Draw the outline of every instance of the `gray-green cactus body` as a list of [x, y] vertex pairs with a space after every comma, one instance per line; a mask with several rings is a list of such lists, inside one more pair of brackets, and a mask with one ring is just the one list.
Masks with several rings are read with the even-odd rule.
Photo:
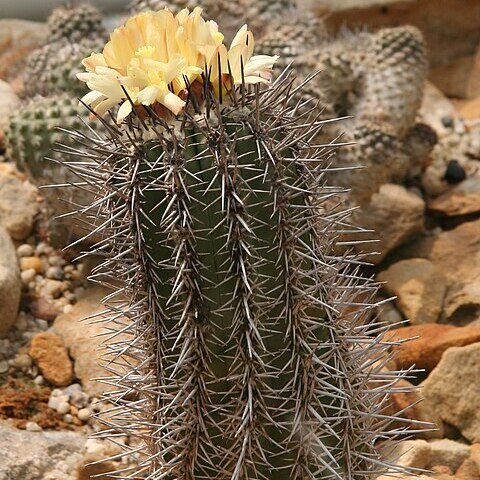
[[342, 190], [326, 185], [324, 178], [330, 162], [312, 142], [323, 123], [293, 107], [291, 81], [288, 76], [266, 91], [235, 89], [226, 103], [214, 98], [200, 112], [189, 111], [170, 123], [147, 108], [135, 110], [125, 126], [109, 125], [106, 141], [84, 133], [78, 153], [94, 165], [80, 161], [75, 171], [88, 185], [97, 186], [97, 200], [91, 205], [105, 238], [96, 245], [106, 260], [94, 275], [117, 288], [107, 301], [111, 314], [104, 321], [112, 334], [106, 344], [106, 367], [112, 375], [104, 381], [117, 387], [104, 395], [118, 413], [103, 420], [114, 436], [120, 432], [130, 437], [138, 462], [133, 470], [118, 478], [218, 479], [225, 480], [271, 479], [290, 480], [368, 479], [383, 469], [376, 446], [394, 419], [381, 413], [399, 373], [382, 371], [389, 345], [368, 331], [373, 328], [381, 335], [387, 327], [366, 322], [375, 285], [359, 277], [355, 257], [335, 255], [339, 233], [349, 229], [336, 200]]

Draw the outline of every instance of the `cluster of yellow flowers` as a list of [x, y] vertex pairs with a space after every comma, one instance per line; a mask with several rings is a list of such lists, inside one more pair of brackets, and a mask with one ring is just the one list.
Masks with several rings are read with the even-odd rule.
[[103, 115], [114, 106], [121, 104], [117, 116], [119, 123], [131, 113], [134, 105], [161, 105], [177, 116], [185, 106], [186, 90], [188, 85], [208, 77], [216, 90], [220, 84], [223, 91], [237, 84], [269, 83], [273, 66], [278, 57], [263, 55], [253, 56], [254, 42], [253, 36], [245, 24], [238, 32], [228, 50], [224, 44], [224, 37], [215, 22], [203, 20], [201, 8], [196, 8], [191, 12], [186, 8], [175, 16], [167, 9], [156, 12], [143, 12], [129, 19], [124, 26], [116, 29], [101, 53], [94, 53], [82, 62], [88, 72], [76, 74], [79, 80], [86, 82], [91, 91], [81, 99], [99, 115]]

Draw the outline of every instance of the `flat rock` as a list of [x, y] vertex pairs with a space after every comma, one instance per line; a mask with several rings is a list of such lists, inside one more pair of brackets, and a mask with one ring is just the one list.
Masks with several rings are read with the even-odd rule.
[[377, 275], [378, 280], [386, 283], [383, 287], [389, 294], [397, 297], [395, 302], [406, 318], [414, 325], [436, 322], [440, 315], [446, 290], [446, 283], [443, 275], [431, 261], [418, 258], [399, 261]]
[[54, 330], [63, 340], [74, 361], [75, 374], [80, 380], [86, 393], [92, 396], [98, 396], [106, 390], [106, 386], [92, 379], [106, 376], [106, 371], [100, 366], [102, 362], [101, 357], [103, 353], [101, 346], [103, 339], [101, 335], [107, 333], [102, 325], [83, 320], [93, 315], [100, 313], [106, 309], [102, 304], [102, 298], [109, 292], [100, 288], [91, 288], [85, 292], [84, 296], [76, 303], [70, 312], [59, 315], [54, 322]]
[[439, 363], [423, 383], [423, 394], [432, 404], [444, 421], [456, 427], [466, 439], [472, 442], [480, 443], [480, 383], [479, 376], [480, 354], [480, 343], [476, 343], [466, 346], [449, 348], [443, 355]]
[[[48, 31], [46, 24], [42, 23], [16, 19], [0, 19], [0, 78], [8, 81], [13, 79], [20, 74], [25, 63], [27, 57], [30, 52], [42, 46], [46, 39]], [[36, 79], [30, 79], [32, 82]]]
[[438, 197], [431, 199], [428, 203], [428, 209], [436, 213], [451, 217], [470, 214], [480, 212], [480, 176], [468, 178]]
[[480, 326], [474, 326], [458, 327], [449, 325], [431, 324], [423, 324], [395, 329], [390, 332], [389, 338], [393, 341], [399, 341], [419, 337], [394, 347], [396, 352], [395, 361], [398, 368], [408, 368], [414, 365], [419, 368], [429, 371], [433, 370], [437, 365], [445, 352], [452, 347], [460, 347], [472, 344], [476, 342], [480, 342]]
[[416, 440], [407, 440], [399, 442], [395, 445], [395, 447], [383, 452], [383, 457], [390, 462], [403, 467], [412, 467], [422, 469], [427, 468], [431, 461], [431, 448], [429, 443], [421, 438]]
[[448, 439], [442, 439], [438, 440], [434, 440], [430, 442], [431, 452], [431, 459], [429, 467], [440, 465], [449, 467], [452, 472], [456, 472], [465, 459], [467, 459], [470, 455], [470, 449], [468, 445]]
[[401, 418], [410, 420], [411, 423], [407, 424], [403, 421], [393, 422], [392, 428], [405, 428], [416, 431], [423, 430], [423, 433], [415, 433], [415, 438], [433, 439], [438, 438], [442, 438], [444, 434], [444, 428], [442, 419], [436, 413], [429, 402], [423, 398], [422, 393], [420, 388], [414, 386], [406, 380], [402, 379], [396, 385], [397, 388], [401, 388], [405, 391], [392, 394], [390, 398], [390, 406], [386, 409], [385, 414], [392, 415], [399, 413]]
[[37, 365], [44, 378], [50, 383], [55, 386], [67, 386], [73, 381], [73, 367], [62, 339], [57, 335], [51, 332], [42, 332], [35, 335], [32, 340], [29, 352], [30, 355]]
[[368, 260], [376, 264], [380, 263], [389, 252], [411, 239], [423, 231], [424, 223], [425, 202], [417, 195], [407, 190], [402, 186], [393, 184], [383, 184], [378, 192], [372, 195], [370, 203], [356, 213], [354, 220], [356, 224], [366, 229], [373, 230], [370, 238], [376, 238], [380, 242], [362, 244], [358, 246], [358, 250], [369, 253]]
[[20, 273], [17, 261], [15, 248], [6, 230], [0, 224], [0, 334], [7, 332], [15, 322], [19, 307], [21, 295], [21, 284]]
[[40, 432], [30, 432], [14, 429], [4, 424], [0, 424], [0, 465], [0, 480], [76, 480], [75, 467], [81, 457], [81, 453], [87, 437], [75, 432], [48, 431]]
[[300, 0], [307, 6], [311, 8], [319, 15], [324, 17], [328, 26], [336, 30], [345, 25], [353, 29], [369, 26], [372, 30], [382, 27], [404, 25], [413, 25], [419, 28], [425, 37], [429, 53], [429, 63], [434, 68], [451, 63], [460, 57], [474, 55], [480, 39], [480, 2], [476, 0], [449, 0], [447, 9], [444, 0], [330, 0]]
[[36, 187], [24, 180], [14, 173], [6, 171], [3, 168], [0, 172], [0, 225], [4, 226], [14, 240], [25, 240], [30, 234], [33, 227], [35, 218], [39, 211], [39, 205], [37, 201], [38, 192]]

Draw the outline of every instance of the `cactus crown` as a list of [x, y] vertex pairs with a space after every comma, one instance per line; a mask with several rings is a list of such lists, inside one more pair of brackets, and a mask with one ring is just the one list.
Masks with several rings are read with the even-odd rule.
[[[95, 163], [93, 167], [84, 161], [69, 165], [99, 197], [89, 209], [98, 219], [94, 232], [105, 234], [96, 247], [106, 258], [93, 277], [108, 284], [121, 285], [106, 301], [111, 315], [104, 319], [111, 334], [106, 344], [106, 368], [112, 375], [103, 381], [116, 387], [105, 396], [115, 406], [103, 420], [108, 427], [102, 435], [128, 434], [132, 440], [124, 449], [141, 460], [115, 477], [155, 479], [353, 479], [369, 478], [388, 467], [379, 459], [378, 441], [398, 433], [387, 428], [394, 419], [382, 412], [400, 374], [385, 371], [390, 344], [383, 339], [387, 326], [367, 321], [377, 286], [359, 275], [359, 258], [338, 252], [338, 235], [348, 229], [347, 214], [335, 202], [340, 190], [324, 184], [331, 145], [316, 145], [313, 140], [324, 124], [318, 120], [315, 105], [308, 108], [294, 100], [299, 88], [286, 72], [269, 89], [261, 86], [275, 59], [251, 56], [252, 38], [242, 28], [228, 53], [218, 41], [210, 58], [204, 54], [200, 72], [183, 63], [181, 75], [173, 75], [167, 58], [162, 61], [169, 92], [163, 89], [159, 78], [151, 85], [141, 73], [144, 66], [160, 71], [152, 56], [160, 47], [149, 40], [148, 49], [139, 44], [130, 51], [115, 42], [158, 17], [149, 12], [146, 17], [135, 17], [125, 29], [113, 34], [110, 46], [85, 61], [89, 73], [84, 78], [93, 90], [85, 100], [98, 115], [120, 102], [120, 126], [101, 118], [108, 133], [106, 139], [78, 133], [82, 146], [76, 154]], [[195, 13], [161, 14], [169, 27], [191, 21], [198, 38], [221, 38]], [[120, 72], [127, 63], [126, 76], [115, 75], [109, 62]], [[210, 52], [203, 42], [201, 52]]]

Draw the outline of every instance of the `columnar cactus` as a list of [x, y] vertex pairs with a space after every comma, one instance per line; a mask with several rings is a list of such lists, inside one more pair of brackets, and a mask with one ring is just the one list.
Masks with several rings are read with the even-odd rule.
[[[109, 131], [106, 140], [83, 133], [77, 154], [89, 160], [70, 165], [99, 196], [90, 210], [99, 215], [96, 232], [103, 232], [104, 238], [97, 246], [106, 259], [94, 277], [109, 284], [123, 283], [106, 301], [111, 314], [104, 319], [110, 334], [106, 346], [106, 368], [112, 375], [103, 381], [115, 387], [104, 397], [115, 405], [103, 419], [108, 428], [101, 435], [129, 435], [125, 454], [135, 454], [141, 460], [114, 476], [124, 479], [319, 479], [366, 480], [388, 468], [379, 457], [379, 442], [398, 433], [387, 428], [394, 419], [383, 412], [401, 374], [384, 369], [390, 358], [385, 326], [369, 318], [376, 285], [359, 275], [358, 257], [336, 254], [338, 233], [348, 230], [345, 213], [335, 200], [341, 191], [324, 183], [329, 164], [326, 146], [317, 146], [313, 140], [323, 124], [314, 109], [299, 112], [291, 79], [287, 72], [270, 87], [269, 76], [277, 57], [253, 56], [253, 36], [245, 27], [239, 30], [228, 51], [215, 23], [203, 21], [200, 9], [184, 10], [175, 17], [167, 10], [139, 14], [113, 33], [103, 52], [83, 60], [88, 72], [78, 75], [92, 90], [83, 100]], [[118, 104], [117, 124], [104, 115]]]

